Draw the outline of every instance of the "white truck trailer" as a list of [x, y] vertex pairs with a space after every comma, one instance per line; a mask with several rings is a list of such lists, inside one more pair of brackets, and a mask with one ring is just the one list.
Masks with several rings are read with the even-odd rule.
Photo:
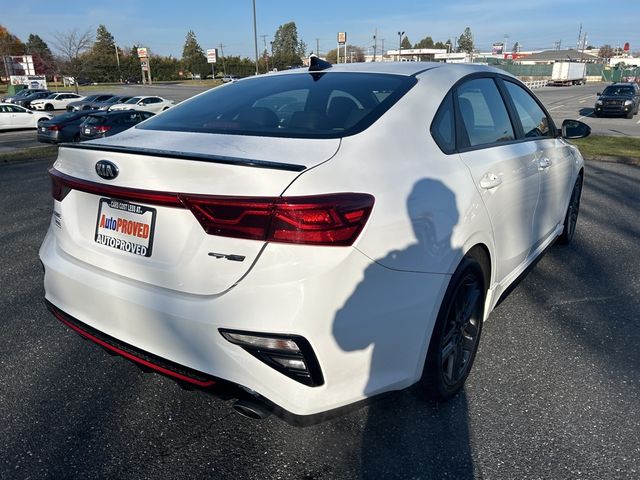
[[553, 64], [551, 80], [549, 80], [548, 84], [558, 86], [578, 85], [586, 83], [586, 64], [573, 62], [557, 62]]

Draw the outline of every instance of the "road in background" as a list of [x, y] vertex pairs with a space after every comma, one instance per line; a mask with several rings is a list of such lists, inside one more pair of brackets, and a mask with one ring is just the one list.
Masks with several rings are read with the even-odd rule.
[[597, 117], [593, 114], [595, 102], [598, 98], [597, 93], [602, 92], [609, 83], [590, 83], [585, 85], [562, 87], [544, 87], [533, 91], [543, 103], [548, 110], [557, 126], [560, 127], [564, 119], [573, 119], [580, 120], [588, 124], [592, 130], [592, 135], [617, 136], [629, 136], [640, 137], [640, 115], [636, 115], [631, 120], [624, 117]]
[[46, 171], [50, 162], [37, 162], [0, 166], [0, 302], [2, 306], [0, 354], [0, 479], [99, 478], [332, 479], [378, 478], [391, 479], [635, 479], [640, 478], [640, 267], [638, 256], [640, 192], [640, 168], [621, 164], [587, 163], [582, 206], [574, 241], [569, 247], [554, 246], [504, 302], [493, 313], [484, 327], [477, 360], [464, 391], [448, 403], [437, 405], [418, 400], [409, 390], [392, 394], [372, 404], [314, 426], [298, 429], [273, 416], [263, 421], [249, 420], [233, 412], [230, 401], [202, 391], [184, 391], [173, 381], [157, 374], [146, 374], [121, 357], [113, 357], [59, 323], [43, 306], [42, 270], [36, 254], [50, 221], [52, 200]]

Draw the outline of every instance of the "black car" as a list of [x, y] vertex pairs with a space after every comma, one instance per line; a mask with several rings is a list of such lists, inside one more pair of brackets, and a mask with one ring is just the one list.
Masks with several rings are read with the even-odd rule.
[[595, 104], [595, 116], [608, 115], [625, 115], [627, 119], [631, 119], [640, 110], [640, 86], [635, 83], [615, 83], [606, 87], [602, 93], [596, 93], [599, 97]]
[[86, 140], [114, 135], [128, 129], [141, 122], [155, 115], [150, 112], [130, 110], [124, 110], [122, 111], [100, 113], [90, 113], [80, 127], [80, 140]]
[[38, 142], [49, 143], [76, 142], [80, 140], [80, 125], [91, 112], [87, 110], [79, 112], [69, 112], [59, 115], [48, 121], [43, 121], [38, 124], [37, 133]]
[[90, 108], [93, 110], [107, 111], [111, 106], [126, 102], [134, 96], [113, 96], [107, 100], [99, 102], [95, 102], [90, 105]]
[[45, 98], [54, 92], [46, 90], [44, 91], [36, 92], [29, 95], [16, 98], [14, 98], [13, 103], [17, 105], [21, 106], [25, 108], [31, 108], [31, 101]]
[[23, 89], [18, 92], [12, 96], [3, 98], [1, 102], [11, 103], [15, 103], [15, 101], [23, 98], [34, 93], [43, 92], [49, 92], [45, 89]]
[[85, 98], [79, 101], [69, 103], [67, 106], [67, 111], [72, 111], [91, 110], [94, 103], [103, 102], [108, 100], [115, 95], [109, 94], [94, 94], [85, 97]]

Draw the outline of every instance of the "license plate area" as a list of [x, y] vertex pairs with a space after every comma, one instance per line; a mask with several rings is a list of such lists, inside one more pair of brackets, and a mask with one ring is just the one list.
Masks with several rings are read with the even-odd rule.
[[98, 244], [138, 256], [150, 257], [152, 252], [156, 215], [156, 209], [116, 199], [100, 198], [94, 240]]

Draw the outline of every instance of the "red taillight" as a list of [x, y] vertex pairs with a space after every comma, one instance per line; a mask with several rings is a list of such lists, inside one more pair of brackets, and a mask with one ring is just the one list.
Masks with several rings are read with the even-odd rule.
[[99, 133], [105, 133], [109, 131], [109, 130], [113, 127], [104, 125], [100, 125], [96, 127], [95, 128], [96, 132]]
[[230, 237], [284, 243], [341, 246], [352, 245], [366, 224], [376, 199], [371, 195], [362, 193], [342, 193], [297, 197], [243, 197], [196, 195], [125, 188], [77, 179], [51, 168], [52, 196], [60, 202], [73, 189], [89, 193], [151, 204], [189, 209], [208, 234]]
[[46, 128], [50, 131], [61, 131], [63, 127], [60, 125], [52, 125]]
[[352, 244], [361, 232], [368, 219], [374, 204], [374, 197], [368, 194], [354, 193], [341, 193], [304, 197], [236, 198], [180, 195], [180, 199], [192, 211], [207, 233], [215, 235], [285, 243], [344, 246]]

